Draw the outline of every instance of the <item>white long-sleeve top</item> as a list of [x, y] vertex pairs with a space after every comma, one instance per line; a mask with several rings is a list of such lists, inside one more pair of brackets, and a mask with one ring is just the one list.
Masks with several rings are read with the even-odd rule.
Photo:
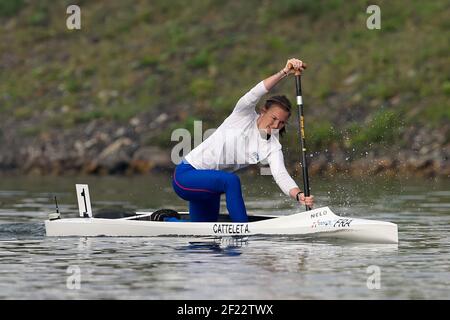
[[226, 118], [216, 131], [184, 157], [195, 169], [209, 169], [229, 171], [230, 172], [238, 170], [251, 164], [255, 164], [266, 160], [270, 167], [271, 172], [277, 184], [287, 196], [292, 188], [298, 187], [285, 168], [281, 144], [276, 136], [272, 134], [269, 139], [263, 138], [257, 126], [257, 121], [259, 114], [255, 111], [255, 107], [262, 96], [268, 92], [262, 80], [239, 100], [230, 116]]

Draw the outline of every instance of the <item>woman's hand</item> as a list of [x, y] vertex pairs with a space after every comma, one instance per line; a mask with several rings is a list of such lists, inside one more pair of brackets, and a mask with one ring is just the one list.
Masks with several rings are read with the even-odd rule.
[[298, 59], [289, 59], [286, 64], [286, 66], [275, 74], [263, 80], [266, 88], [269, 91], [281, 80], [291, 73], [297, 74], [301, 74], [302, 71], [307, 67], [305, 63]]
[[312, 208], [314, 205], [314, 196], [312, 195], [305, 197], [304, 193], [301, 193], [298, 198], [299, 199], [299, 203], [303, 205], [307, 205], [307, 206]]
[[285, 68], [284, 66], [283, 72], [286, 74], [296, 73], [301, 74], [302, 71], [307, 68], [307, 64], [302, 61], [298, 59], [293, 58], [288, 60], [287, 61]]
[[290, 196], [301, 204], [304, 205], [311, 207], [314, 205], [314, 196], [311, 195], [307, 197], [305, 197], [304, 193], [297, 187], [290, 189], [289, 194]]

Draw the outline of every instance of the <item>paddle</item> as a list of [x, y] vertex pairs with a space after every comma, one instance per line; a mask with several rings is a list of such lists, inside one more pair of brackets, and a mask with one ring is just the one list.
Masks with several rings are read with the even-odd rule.
[[[309, 197], [310, 195], [309, 179], [307, 162], [306, 153], [305, 135], [304, 128], [304, 113], [302, 97], [301, 80], [301, 74], [300, 70], [295, 72], [296, 88], [296, 97], [298, 109], [298, 118], [299, 130], [301, 149], [301, 163], [303, 172], [303, 176], [304, 192], [305, 197]], [[307, 211], [312, 209], [307, 205], [305, 205]]]

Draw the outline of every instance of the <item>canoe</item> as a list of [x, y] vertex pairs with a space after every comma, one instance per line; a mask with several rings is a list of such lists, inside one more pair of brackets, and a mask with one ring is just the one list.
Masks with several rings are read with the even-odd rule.
[[398, 232], [396, 224], [388, 222], [355, 218], [342, 217], [335, 215], [329, 207], [322, 207], [312, 210], [284, 216], [257, 215], [249, 216], [249, 223], [238, 223], [227, 221], [228, 215], [220, 215], [219, 222], [189, 222], [187, 213], [180, 213], [181, 220], [175, 221], [149, 221], [152, 212], [136, 212], [136, 216], [114, 219], [88, 217], [55, 219], [45, 221], [46, 236], [77, 236], [96, 237], [100, 236], [117, 237], [143, 237], [166, 236], [241, 236], [264, 235], [300, 235], [327, 238], [343, 239], [356, 242], [377, 243], [398, 243]]
[[117, 211], [112, 215], [92, 214], [88, 185], [82, 184], [76, 184], [79, 212], [80, 218], [61, 218], [56, 201], [56, 212], [49, 214], [49, 219], [45, 221], [46, 235], [60, 237], [72, 236], [93, 237], [105, 236], [110, 237], [144, 237], [167, 236], [217, 236], [287, 235], [308, 236], [343, 239], [356, 242], [385, 243], [393, 244], [398, 243], [398, 234], [397, 225], [389, 222], [336, 216], [328, 206], [312, 210], [284, 216], [266, 215], [249, 215], [247, 223], [232, 222], [229, 216], [221, 214], [217, 222], [190, 222], [188, 212], [177, 213], [172, 210], [160, 210], [156, 212], [144, 212], [128, 213]]

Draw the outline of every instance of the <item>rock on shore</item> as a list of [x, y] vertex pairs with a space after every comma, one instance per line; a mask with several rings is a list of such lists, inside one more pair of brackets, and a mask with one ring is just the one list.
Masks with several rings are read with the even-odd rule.
[[[128, 125], [120, 125], [98, 120], [69, 131], [54, 131], [33, 137], [20, 138], [16, 135], [3, 135], [0, 150], [0, 172], [11, 172], [25, 174], [57, 175], [70, 174], [147, 174], [157, 171], [171, 171], [175, 166], [170, 157], [170, 150], [143, 142], [143, 137], [153, 136], [156, 128], [171, 117], [166, 115], [150, 120], [131, 119]], [[402, 147], [395, 149], [391, 148], [360, 150], [344, 150], [335, 144], [329, 149], [318, 151], [308, 156], [310, 174], [315, 175], [344, 172], [354, 176], [382, 175], [405, 175], [450, 177], [450, 126], [433, 130], [410, 128], [404, 134], [403, 141], [410, 141]], [[286, 165], [292, 169], [298, 162], [298, 154], [286, 154]]]

